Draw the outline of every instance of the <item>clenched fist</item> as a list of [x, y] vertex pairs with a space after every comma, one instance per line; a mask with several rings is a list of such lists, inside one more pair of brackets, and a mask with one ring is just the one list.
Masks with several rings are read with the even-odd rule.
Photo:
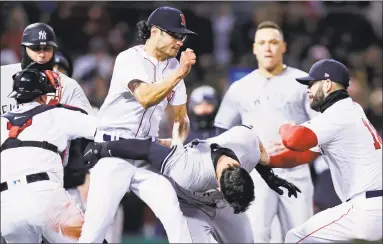
[[191, 68], [196, 62], [196, 56], [193, 50], [188, 48], [189, 49], [187, 49], [181, 53], [179, 70], [182, 77], [185, 77], [190, 72]]

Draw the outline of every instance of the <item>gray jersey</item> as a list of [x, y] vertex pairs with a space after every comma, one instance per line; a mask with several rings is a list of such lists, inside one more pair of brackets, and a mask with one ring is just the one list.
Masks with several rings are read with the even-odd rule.
[[177, 183], [178, 187], [184, 189], [183, 193], [186, 194], [185, 191], [189, 191], [196, 196], [204, 196], [211, 195], [206, 193], [218, 188], [218, 182], [211, 155], [211, 151], [210, 144], [216, 143], [223, 147], [231, 149], [236, 155], [242, 167], [250, 173], [258, 163], [260, 158], [259, 140], [255, 131], [252, 127], [244, 126], [236, 126], [220, 135], [201, 142], [196, 145], [190, 143], [183, 147], [178, 147], [174, 149], [164, 161], [163, 166], [162, 173], [170, 178]]
[[[304, 123], [319, 114], [310, 108], [306, 87], [297, 82], [295, 78], [308, 75], [306, 72], [290, 67], [286, 67], [282, 73], [269, 79], [264, 77], [256, 70], [232, 84], [226, 93], [221, 104], [215, 120], [215, 126], [222, 128], [227, 129], [240, 124], [248, 124], [253, 125], [260, 139], [266, 148], [276, 141], [280, 141], [279, 129], [280, 125], [287, 121], [294, 121], [298, 124]], [[306, 168], [309, 166], [305, 165], [296, 167], [293, 169], [275, 169], [276, 172], [288, 171], [293, 171], [300, 168]]]
[[236, 125], [245, 124], [257, 125], [255, 127], [262, 142], [266, 144], [269, 141], [281, 139], [278, 133], [279, 126], [287, 120], [292, 120], [299, 124], [309, 120], [312, 117], [316, 115], [316, 112], [310, 109], [306, 87], [296, 82], [295, 78], [307, 75], [304, 71], [288, 67], [280, 74], [270, 79], [267, 79], [260, 75], [258, 70], [254, 71], [238, 81], [234, 82], [225, 95], [221, 104], [215, 120], [215, 125], [221, 128], [228, 129]]

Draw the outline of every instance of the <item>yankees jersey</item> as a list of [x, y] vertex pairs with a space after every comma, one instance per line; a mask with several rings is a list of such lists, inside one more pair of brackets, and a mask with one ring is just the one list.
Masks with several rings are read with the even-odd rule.
[[[76, 81], [61, 73], [55, 70], [59, 74], [62, 87], [62, 95], [60, 103], [65, 104], [83, 109], [89, 114], [94, 114], [90, 104], [85, 94], [80, 86]], [[12, 92], [13, 86], [13, 81], [12, 76], [17, 72], [21, 71], [21, 63], [1, 66], [1, 109], [0, 113], [3, 114], [12, 111], [17, 107], [15, 98], [9, 98], [8, 95]]]
[[[17, 138], [23, 141], [46, 141], [58, 147], [59, 152], [63, 151], [67, 148], [68, 140], [75, 139], [81, 137], [93, 140], [96, 128], [96, 120], [94, 116], [84, 114], [79, 111], [75, 111], [61, 107], [52, 109], [36, 115], [31, 118], [31, 123], [21, 132]], [[63, 182], [63, 167], [60, 155], [49, 150], [35, 147], [18, 147], [5, 150], [1, 152], [1, 182], [18, 179], [22, 179], [25, 175], [43, 172], [47, 172], [54, 175], [53, 180], [60, 183], [62, 188]], [[9, 134], [8, 119], [1, 116], [1, 145], [7, 139]], [[40, 105], [38, 102], [25, 103], [19, 108], [11, 112], [18, 114], [28, 111]], [[17, 120], [17, 116], [13, 119]]]
[[168, 104], [175, 105], [181, 105], [186, 103], [187, 98], [185, 85], [183, 79], [166, 98], [158, 104], [146, 109], [137, 101], [128, 85], [131, 81], [137, 79], [149, 83], [154, 83], [160, 81], [171, 73], [178, 67], [179, 63], [177, 59], [173, 58], [163, 61], [159, 61], [153, 57], [149, 56], [144, 49], [145, 45], [138, 45], [121, 52], [116, 59], [109, 91], [107, 96], [98, 114], [98, 129], [105, 131], [110, 131], [119, 132], [121, 137], [128, 138], [136, 137], [141, 138], [157, 137], [158, 135], [160, 121], [164, 114], [165, 109]]
[[260, 159], [259, 140], [255, 131], [252, 127], [242, 126], [236, 126], [216, 137], [210, 138], [204, 141], [200, 141], [197, 145], [190, 143], [183, 147], [179, 147], [175, 148], [164, 161], [161, 173], [171, 178], [181, 187], [189, 191], [196, 192], [203, 192], [218, 188], [218, 181], [215, 168], [212, 161], [210, 144], [216, 143], [222, 147], [229, 148], [234, 152], [238, 159], [241, 167], [250, 173], [256, 166]]
[[317, 136], [319, 149], [330, 169], [335, 190], [340, 199], [343, 201], [370, 190], [382, 190], [382, 140], [367, 118], [361, 106], [353, 101], [350, 97], [337, 102], [313, 119], [303, 124], [305, 126], [311, 129]]
[[[232, 84], [226, 93], [221, 104], [215, 119], [215, 126], [222, 128], [227, 129], [240, 124], [252, 124], [265, 148], [269, 147], [273, 142], [281, 140], [279, 133], [279, 129], [280, 125], [287, 121], [295, 121], [297, 124], [302, 123], [317, 115], [315, 111], [310, 108], [307, 92], [307, 88], [296, 81], [295, 78], [307, 75], [306, 73], [297, 69], [291, 67], [287, 67], [280, 74], [269, 79], [262, 76], [259, 70], [255, 70], [246, 76]], [[307, 164], [290, 169], [275, 169], [276, 172], [286, 172], [301, 168], [306, 168], [307, 173], [309, 173]]]
[[316, 112], [310, 109], [306, 87], [296, 82], [295, 78], [304, 75], [308, 75], [304, 72], [287, 66], [282, 73], [269, 79], [265, 78], [256, 70], [232, 84], [226, 93], [221, 104], [215, 120], [215, 126], [222, 128], [227, 129], [240, 124], [247, 124], [256, 125], [255, 129], [261, 141], [265, 144], [273, 140], [281, 140], [278, 132], [279, 126], [287, 120], [295, 121], [299, 124], [309, 120]]

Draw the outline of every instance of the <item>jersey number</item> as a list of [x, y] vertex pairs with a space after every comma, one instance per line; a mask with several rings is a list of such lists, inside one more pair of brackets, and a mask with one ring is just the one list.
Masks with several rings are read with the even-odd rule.
[[381, 149], [382, 141], [382, 139], [377, 132], [373, 126], [370, 122], [369, 120], [365, 120], [363, 117], [362, 120], [364, 124], [368, 129], [372, 136], [374, 141], [374, 146], [376, 150]]

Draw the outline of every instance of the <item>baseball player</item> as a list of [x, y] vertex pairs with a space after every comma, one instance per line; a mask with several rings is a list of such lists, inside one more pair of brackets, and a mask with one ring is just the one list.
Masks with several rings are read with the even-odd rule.
[[[248, 218], [244, 213], [254, 199], [254, 184], [249, 174], [263, 158], [267, 158], [267, 154], [264, 150], [262, 156], [260, 152], [261, 143], [252, 127], [244, 126], [236, 126], [221, 135], [205, 140], [194, 140], [185, 146], [179, 145], [169, 148], [148, 140], [128, 139], [103, 143], [90, 143], [85, 150], [85, 160], [95, 163], [101, 157], [120, 156], [118, 157], [146, 160], [162, 173], [173, 180], [181, 203], [181, 209], [186, 217], [191, 233], [193, 242], [200, 243], [210, 242], [210, 233], [214, 236], [219, 243], [253, 243], [252, 231]], [[289, 196], [297, 194], [298, 188], [271, 173], [264, 178], [271, 179], [277, 188], [281, 186], [288, 188]]]
[[189, 115], [191, 119], [191, 126], [189, 134], [185, 142], [189, 142], [195, 139], [205, 139], [219, 135], [220, 130], [214, 126], [214, 119], [216, 114], [218, 110], [219, 102], [219, 98], [217, 93], [215, 89], [211, 86], [203, 85], [193, 90], [190, 96], [189, 103], [188, 102]]
[[[187, 136], [189, 127], [186, 105], [187, 96], [183, 78], [187, 76], [196, 61], [196, 57], [193, 51], [189, 49], [181, 53], [180, 64], [175, 58], [187, 36], [195, 33], [186, 28], [185, 17], [182, 12], [177, 9], [169, 7], [159, 7], [149, 17], [147, 21], [142, 21], [137, 24], [139, 35], [145, 41], [144, 45], [135, 46], [120, 53], [116, 59], [109, 92], [97, 116], [98, 127], [95, 139], [98, 142], [132, 138], [138, 138], [144, 140], [155, 140], [158, 134], [160, 120], [163, 116], [165, 108], [169, 106], [174, 115], [173, 139], [158, 140], [164, 144], [173, 144], [182, 143]], [[132, 163], [126, 163], [126, 160], [118, 158], [102, 158], [90, 172], [90, 186], [84, 224], [79, 242], [84, 243], [100, 242], [104, 237], [122, 198], [129, 189], [133, 192], [149, 206], [162, 223], [167, 234], [169, 242], [192, 242], [186, 220], [179, 208], [179, 203], [174, 189], [170, 182], [163, 176], [143, 168], [147, 162], [128, 160]]]
[[42, 234], [49, 242], [76, 243], [81, 231], [81, 227], [84, 220], [81, 212], [70, 199], [63, 186], [63, 153], [67, 146], [69, 140], [80, 137], [93, 139], [96, 128], [96, 122], [95, 117], [86, 115], [84, 110], [59, 104], [55, 105], [46, 105], [49, 93], [55, 93], [59, 83], [59, 76], [50, 70], [44, 72], [34, 69], [26, 69], [14, 74], [13, 90], [9, 97], [15, 98], [20, 107], [1, 116], [1, 181], [0, 185], [1, 197], [1, 232], [7, 243], [41, 243]]
[[[64, 168], [64, 187], [84, 213], [86, 209], [86, 202], [89, 186], [89, 171], [87, 167], [67, 167]], [[122, 238], [123, 226], [123, 209], [120, 204], [113, 223], [110, 227], [105, 238], [110, 243], [120, 243]], [[62, 51], [56, 49], [54, 59], [54, 64], [53, 68], [70, 77], [73, 75], [73, 68], [71, 58]], [[82, 165], [82, 162], [73, 163], [73, 161], [81, 160], [83, 162], [82, 154], [89, 141], [83, 138], [79, 138], [71, 141], [71, 146], [69, 152], [68, 165]]]
[[275, 167], [292, 167], [310, 162], [321, 154], [330, 168], [335, 190], [342, 202], [340, 205], [323, 211], [315, 215], [303, 224], [289, 231], [286, 236], [285, 242], [303, 243], [336, 242], [350, 241], [356, 239], [376, 241], [382, 238], [382, 140], [367, 118], [361, 106], [353, 101], [349, 96], [347, 90], [350, 78], [348, 70], [341, 62], [326, 59], [319, 61], [312, 66], [308, 76], [295, 79], [300, 83], [308, 86], [311, 108], [322, 113], [315, 118], [300, 125], [289, 123], [281, 125], [279, 130], [283, 143], [287, 149], [275, 155], [270, 157], [270, 166]]
[[[1, 114], [11, 111], [17, 107], [15, 100], [8, 97], [8, 95], [12, 90], [12, 75], [28, 67], [31, 68], [41, 70], [53, 70], [55, 59], [54, 59], [57, 46], [56, 36], [53, 30], [49, 25], [42, 23], [35, 23], [26, 27], [23, 33], [21, 45], [21, 53], [22, 59], [21, 63], [1, 66]], [[90, 114], [92, 114], [92, 110], [88, 100], [85, 95], [82, 89], [77, 82], [63, 73], [57, 72], [60, 77], [60, 87], [56, 90], [56, 94], [52, 95], [48, 94], [48, 101], [52, 104], [60, 102], [61, 103], [81, 108]]]
[[[267, 21], [260, 24], [257, 29], [253, 46], [253, 52], [257, 58], [259, 69], [255, 70], [246, 76], [232, 84], [226, 93], [221, 104], [215, 120], [215, 126], [225, 130], [239, 124], [256, 124], [255, 128], [268, 153], [272, 155], [284, 148], [278, 133], [279, 125], [288, 120], [294, 120], [301, 123], [310, 119], [315, 113], [309, 106], [308, 97], [304, 86], [295, 82], [295, 78], [307, 74], [302, 71], [283, 64], [283, 57], [286, 47], [281, 30], [278, 25], [272, 22]], [[288, 230], [305, 222], [313, 213], [312, 201], [313, 193], [313, 186], [308, 164], [290, 169], [278, 169], [274, 171], [302, 189], [302, 196], [297, 199], [290, 199], [285, 196], [281, 196], [270, 190], [260, 177], [253, 171], [251, 175], [257, 188], [255, 195], [257, 201], [250, 206], [248, 213], [252, 224], [255, 242], [269, 242], [272, 222], [277, 215], [281, 226], [282, 237], [277, 238], [281, 240]]]

